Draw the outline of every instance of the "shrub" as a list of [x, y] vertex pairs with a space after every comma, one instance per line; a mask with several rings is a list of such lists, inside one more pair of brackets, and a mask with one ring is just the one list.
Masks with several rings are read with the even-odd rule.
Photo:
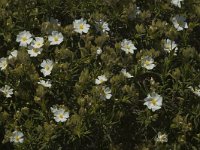
[[10, 149], [23, 150], [27, 149], [38, 150], [58, 150], [75, 149], [88, 150], [93, 149], [103, 150], [110, 149], [114, 150], [151, 149], [163, 150], [172, 149], [176, 150], [189, 149], [197, 150], [200, 146], [200, 104], [199, 100], [200, 94], [200, 57], [199, 53], [200, 41], [200, 1], [195, 0], [83, 0], [0, 0], [0, 99], [1, 103], [0, 108], [0, 149]]

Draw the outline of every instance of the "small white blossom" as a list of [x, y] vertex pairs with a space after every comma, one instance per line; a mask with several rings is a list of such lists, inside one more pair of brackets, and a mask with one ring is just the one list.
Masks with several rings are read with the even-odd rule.
[[149, 56], [144, 56], [146, 57], [142, 57], [141, 60], [141, 66], [147, 69], [148, 70], [152, 70], [156, 65], [154, 63], [154, 59]]
[[1, 70], [7, 69], [6, 68], [8, 64], [7, 59], [8, 58], [3, 57], [1, 58], [0, 59], [0, 66]]
[[152, 93], [147, 95], [147, 97], [143, 100], [145, 101], [144, 105], [145, 105], [149, 108], [147, 109], [152, 109], [150, 110], [155, 111], [161, 108], [163, 99], [161, 96], [154, 92]]
[[100, 77], [99, 75], [97, 79], [95, 79], [95, 84], [99, 85], [100, 84], [107, 81], [108, 80], [105, 75], [101, 75]]
[[53, 109], [51, 106], [51, 110], [54, 115], [54, 118], [56, 122], [65, 122], [69, 117], [69, 112], [66, 112], [65, 109], [61, 108], [54, 107]]
[[13, 94], [13, 89], [11, 89], [11, 87], [7, 85], [5, 85], [5, 86], [0, 89], [0, 90], [5, 96], [6, 97], [8, 98], [12, 96], [11, 95]]
[[130, 73], [125, 70], [127, 69], [122, 69], [121, 72], [126, 78], [132, 78], [133, 77]]
[[31, 45], [32, 47], [36, 49], [41, 48], [44, 44], [44, 38], [42, 37], [35, 37], [35, 41], [34, 39]]
[[29, 46], [28, 55], [29, 53], [30, 57], [37, 57], [40, 53], [41, 55], [41, 53], [43, 49], [41, 48], [35, 48], [31, 46]]
[[102, 30], [103, 32], [107, 32], [110, 31], [110, 27], [109, 29], [108, 24], [107, 22], [103, 22], [102, 26]]
[[83, 33], [87, 33], [90, 27], [89, 23], [88, 25], [86, 21], [87, 20], [85, 20], [82, 18], [78, 20], [74, 20], [73, 25], [75, 33], [76, 32], [82, 34]]
[[196, 95], [200, 97], [200, 84], [199, 86], [194, 88], [191, 86], [190, 86], [187, 88], [191, 89], [192, 92]]
[[27, 47], [27, 45], [31, 43], [32, 41], [32, 36], [29, 31], [23, 30], [25, 31], [20, 32], [17, 36], [17, 37], [16, 41], [20, 43], [20, 46]]
[[112, 97], [111, 90], [109, 87], [103, 87], [103, 95], [102, 93], [101, 97], [103, 100], [110, 99]]
[[19, 51], [16, 50], [12, 51], [8, 57], [8, 59], [16, 58], [18, 53], [18, 52]]
[[12, 136], [10, 138], [10, 142], [19, 143], [23, 143], [24, 139], [24, 134], [22, 132], [18, 131], [14, 131], [12, 134]]
[[174, 27], [178, 30], [176, 31], [180, 31], [184, 29], [184, 28], [187, 29], [188, 27], [188, 25], [186, 21], [186, 18], [182, 16], [178, 15], [176, 15], [176, 16], [172, 18], [172, 20]]
[[124, 52], [125, 50], [126, 55], [127, 54], [129, 53], [134, 54], [134, 51], [138, 49], [134, 46], [134, 45], [131, 40], [124, 39], [121, 43], [121, 48]]
[[185, 0], [171, 0], [171, 3], [176, 6], [180, 8], [181, 8], [181, 2]]
[[165, 133], [163, 134], [160, 132], [158, 132], [158, 134], [155, 140], [157, 143], [161, 143], [168, 142], [168, 137]]
[[101, 20], [95, 23], [98, 23], [96, 25], [97, 31], [101, 32], [106, 33], [110, 31], [110, 29], [107, 22], [105, 22]]
[[99, 47], [97, 50], [97, 55], [100, 55], [102, 53], [102, 49]]
[[51, 88], [52, 85], [50, 80], [44, 81], [46, 80], [41, 80], [37, 83], [45, 87]]
[[58, 108], [55, 104], [53, 107], [50, 107], [52, 113], [56, 113], [54, 112], [58, 111]]
[[44, 76], [50, 75], [53, 68], [53, 61], [48, 59], [45, 60], [44, 59], [40, 66], [44, 69], [41, 69], [41, 73], [42, 72]]
[[140, 7], [136, 7], [136, 15], [139, 15], [141, 12]]
[[62, 33], [60, 33], [57, 31], [52, 31], [52, 35], [48, 36], [48, 39], [50, 43], [50, 45], [58, 45], [63, 42], [64, 37], [63, 37]]
[[175, 41], [171, 41], [170, 39], [166, 39], [164, 45], [164, 50], [169, 53], [174, 50], [174, 54], [175, 56], [178, 49], [177, 44], [176, 45]]

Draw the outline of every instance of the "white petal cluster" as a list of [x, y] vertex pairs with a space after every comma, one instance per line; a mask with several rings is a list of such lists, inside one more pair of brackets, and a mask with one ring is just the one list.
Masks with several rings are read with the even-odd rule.
[[181, 2], [185, 1], [183, 0], [171, 0], [171, 3], [176, 6], [180, 8], [181, 8]]
[[176, 16], [172, 18], [172, 22], [174, 26], [177, 30], [177, 31], [181, 31], [181, 30], [189, 28], [188, 27], [188, 23], [187, 25], [186, 18], [184, 16], [176, 15]]
[[30, 32], [25, 30], [21, 32], [17, 35], [17, 37], [16, 41], [20, 43], [20, 46], [27, 47], [27, 45], [31, 43], [33, 39], [32, 40], [32, 36]]
[[176, 45], [175, 41], [171, 41], [170, 39], [166, 39], [164, 45], [164, 50], [168, 53], [169, 53], [174, 50], [175, 54], [174, 52], [175, 55], [178, 49], [177, 44]]
[[53, 61], [48, 59], [45, 60], [44, 59], [40, 66], [42, 67], [41, 71], [45, 77], [51, 74], [51, 72], [53, 68]]
[[112, 90], [108, 87], [103, 86], [102, 89], [103, 87], [103, 94], [101, 94], [101, 99], [106, 100], [106, 99], [110, 99], [112, 96], [111, 91]]
[[6, 69], [6, 68], [8, 65], [7, 58], [3, 57], [1, 58], [0, 59], [0, 69], [2, 70]]
[[41, 48], [35, 48], [31, 46], [29, 46], [28, 49], [28, 53], [30, 56], [31, 57], [37, 57], [40, 53], [41, 55], [41, 53], [43, 49]]
[[126, 78], [132, 78], [133, 77], [130, 73], [125, 70], [127, 69], [122, 69], [121, 72]]
[[98, 31], [102, 33], [107, 33], [111, 30], [110, 29], [107, 22], [106, 22], [102, 20], [101, 20], [97, 22], [96, 21], [96, 25], [97, 31]]
[[191, 89], [192, 92], [196, 95], [200, 97], [200, 84], [198, 87], [194, 87], [190, 86], [187, 88]]
[[8, 57], [8, 59], [16, 58], [18, 54], [18, 52], [19, 51], [16, 50], [12, 51]]
[[127, 54], [129, 53], [134, 54], [134, 51], [138, 49], [134, 46], [134, 45], [131, 40], [124, 39], [121, 43], [121, 48], [124, 52], [125, 50], [126, 55]]
[[10, 137], [10, 142], [17, 143], [23, 143], [24, 139], [24, 134], [20, 131], [15, 131], [11, 134], [13, 135]]
[[97, 49], [97, 55], [100, 55], [102, 52], [102, 50], [99, 46]]
[[43, 80], [41, 80], [37, 83], [45, 87], [51, 88], [52, 85], [50, 80], [45, 80], [47, 81]]
[[90, 27], [89, 23], [88, 25], [86, 21], [86, 19], [85, 21], [82, 17], [81, 19], [76, 20], [75, 19], [73, 23], [74, 31], [81, 34], [86, 33], [87, 33]]
[[4, 87], [0, 88], [0, 90], [5, 96], [6, 97], [8, 98], [13, 96], [10, 95], [13, 95], [13, 90], [10, 86], [6, 85]]
[[161, 109], [163, 98], [159, 95], [157, 93], [153, 92], [153, 93], [148, 94], [146, 98], [143, 100], [145, 101], [144, 106], [145, 104], [148, 108], [149, 109], [153, 110], [151, 111], [157, 111], [155, 110]]
[[164, 133], [158, 132], [158, 134], [156, 138], [155, 139], [156, 142], [159, 143], [163, 143], [168, 142], [168, 136]]
[[101, 75], [100, 77], [99, 75], [97, 79], [95, 79], [95, 84], [100, 85], [98, 84], [102, 84], [102, 83], [107, 81], [108, 80], [105, 75]]
[[152, 70], [156, 65], [154, 63], [154, 59], [152, 57], [148, 56], [145, 56], [141, 58], [141, 65], [142, 67], [147, 69], [148, 70]]
[[33, 40], [31, 46], [36, 49], [41, 48], [44, 44], [44, 38], [42, 37], [35, 37], [35, 40]]
[[48, 40], [50, 43], [50, 45], [58, 45], [63, 42], [64, 37], [63, 37], [62, 33], [61, 33], [57, 31], [52, 31], [52, 35], [48, 36]]
[[54, 115], [54, 118], [56, 122], [65, 122], [69, 117], [69, 111], [68, 113], [65, 109], [61, 108], [57, 108], [56, 106], [52, 106], [54, 107], [51, 107], [51, 111]]

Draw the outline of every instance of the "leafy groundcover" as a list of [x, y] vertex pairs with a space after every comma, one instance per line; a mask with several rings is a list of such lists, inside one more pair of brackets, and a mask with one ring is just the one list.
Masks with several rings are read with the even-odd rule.
[[195, 0], [0, 0], [0, 142], [0, 150], [127, 150], [198, 150], [200, 146], [200, 24], [200, 0]]

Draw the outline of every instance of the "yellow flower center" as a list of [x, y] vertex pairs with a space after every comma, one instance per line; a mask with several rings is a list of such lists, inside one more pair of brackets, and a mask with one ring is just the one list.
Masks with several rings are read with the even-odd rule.
[[154, 106], [156, 105], [157, 101], [156, 99], [152, 99], [151, 102]]
[[27, 37], [22, 37], [22, 41], [25, 42], [27, 41]]
[[80, 24], [80, 29], [83, 30], [84, 29], [84, 25], [82, 24]]
[[171, 49], [171, 44], [166, 44], [166, 49], [172, 50]]
[[42, 44], [38, 42], [37, 41], [36, 45], [39, 46]]
[[45, 67], [45, 70], [49, 70], [50, 68], [47, 64]]
[[57, 41], [59, 40], [58, 37], [54, 37], [54, 41], [58, 42]]
[[20, 139], [19, 135], [18, 137], [17, 135], [15, 138], [16, 141], [19, 141]]
[[130, 46], [128, 45], [125, 46], [126, 49], [130, 49]]
[[62, 120], [64, 118], [63, 114], [60, 114], [59, 116]]
[[39, 50], [34, 48], [33, 51], [33, 52], [37, 53], [38, 51]]
[[145, 65], [149, 65], [150, 63], [151, 62], [146, 60], [145, 63]]

